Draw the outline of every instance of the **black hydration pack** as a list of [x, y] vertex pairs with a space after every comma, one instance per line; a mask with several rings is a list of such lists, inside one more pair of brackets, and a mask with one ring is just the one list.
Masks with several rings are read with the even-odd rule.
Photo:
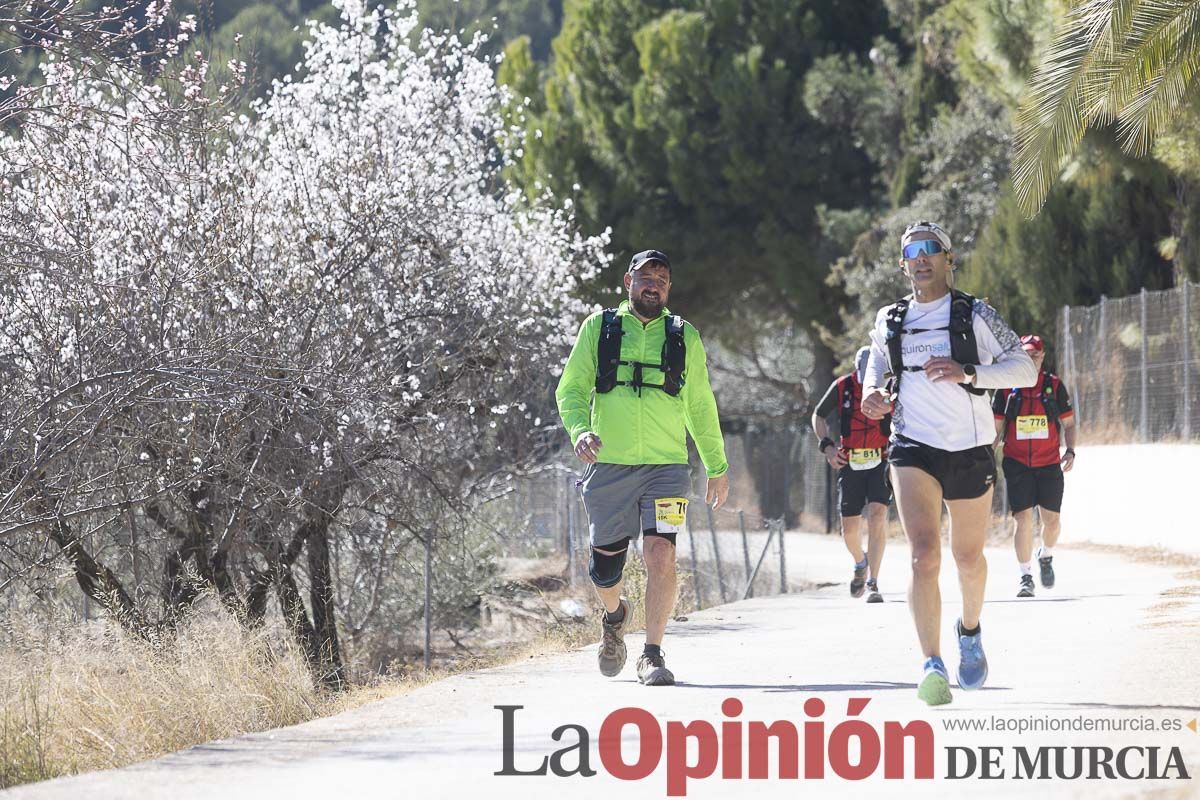
[[[666, 335], [660, 363], [654, 364], [621, 360], [621, 338], [623, 334], [621, 320], [617, 309], [606, 309], [603, 313], [598, 345], [596, 377], [596, 392], [602, 394], [611, 391], [615, 386], [626, 385], [633, 387], [640, 395], [642, 388], [660, 389], [671, 396], [678, 396], [684, 384], [683, 374], [685, 363], [684, 321], [680, 315], [670, 315], [665, 319]], [[663, 384], [644, 383], [642, 371], [646, 367], [663, 372]], [[631, 381], [617, 381], [619, 365], [633, 366], [633, 375]]]
[[[841, 437], [843, 443], [849, 440], [852, 434], [852, 416], [861, 403], [861, 391], [856, 392], [853, 385], [854, 381], [852, 377], [846, 379], [839, 388], [840, 400], [839, 418]], [[886, 414], [879, 422], [880, 430], [883, 436], [890, 437], [891, 427], [891, 414]]]
[[[960, 364], [979, 364], [978, 350], [973, 325], [973, 310], [975, 299], [972, 295], [952, 288], [949, 325], [945, 328], [929, 329], [918, 328], [904, 329], [903, 322], [910, 303], [910, 298], [903, 298], [889, 308], [886, 318], [886, 341], [890, 370], [893, 376], [891, 390], [893, 396], [898, 394], [901, 377], [905, 371], [922, 371], [923, 367], [904, 367], [901, 346], [901, 335], [920, 333], [936, 330], [948, 330], [952, 359]], [[974, 395], [984, 395], [986, 390], [965, 384], [960, 384], [964, 390]]]
[[[1050, 424], [1060, 429], [1060, 410], [1057, 400], [1057, 389], [1060, 383], [1060, 379], [1052, 373], [1045, 373], [1042, 390], [1038, 396]], [[1009, 389], [1005, 404], [1005, 414], [1006, 424], [1010, 427], [1015, 424], [1016, 420], [1020, 413], [1022, 393], [1021, 389]]]

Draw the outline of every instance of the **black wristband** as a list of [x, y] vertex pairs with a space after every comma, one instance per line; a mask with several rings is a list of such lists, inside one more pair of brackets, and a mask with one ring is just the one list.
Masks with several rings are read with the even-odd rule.
[[835, 445], [834, 441], [828, 437], [824, 437], [820, 440], [819, 447], [819, 451], [823, 454], [826, 447]]
[[1068, 453], [1074, 455], [1075, 451], [1073, 447], [1069, 447], [1064, 450], [1064, 455]]

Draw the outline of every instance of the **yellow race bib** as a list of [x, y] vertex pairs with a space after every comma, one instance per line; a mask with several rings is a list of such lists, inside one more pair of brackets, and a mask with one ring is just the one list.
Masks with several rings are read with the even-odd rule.
[[882, 459], [881, 449], [876, 448], [874, 449], [853, 449], [849, 450], [849, 464], [852, 470], [857, 471], [862, 471], [872, 469], [880, 464]]
[[660, 533], [680, 533], [685, 525], [688, 500], [684, 498], [675, 497], [673, 498], [660, 498], [655, 500], [655, 510], [656, 530]]
[[1044, 415], [1017, 416], [1016, 440], [1032, 440], [1039, 439], [1043, 440], [1049, 438], [1048, 418]]

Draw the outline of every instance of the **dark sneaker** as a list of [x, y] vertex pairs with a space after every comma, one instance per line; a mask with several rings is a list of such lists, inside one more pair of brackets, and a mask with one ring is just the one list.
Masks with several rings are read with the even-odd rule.
[[639, 657], [637, 664], [637, 672], [639, 681], [643, 684], [649, 686], [670, 686], [675, 684], [674, 674], [666, 667], [664, 655], [660, 652], [657, 656], [644, 653]]
[[623, 596], [620, 600], [620, 606], [624, 609], [625, 615], [620, 623], [610, 624], [607, 620], [606, 614], [602, 609], [602, 627], [603, 631], [602, 640], [598, 654], [598, 662], [601, 673], [607, 677], [614, 677], [620, 673], [627, 659], [627, 650], [623, 638], [623, 629], [630, 619], [632, 611], [630, 605]]
[[850, 583], [850, 593], [852, 597], [857, 598], [862, 596], [864, 592], [866, 577], [868, 571], [866, 566], [860, 568], [855, 566], [852, 579]]
[[1033, 597], [1035, 588], [1033, 578], [1031, 574], [1022, 574], [1020, 578], [1020, 587], [1016, 597], [1021, 598], [1026, 598]]
[[1053, 556], [1049, 557], [1039, 557], [1040, 575], [1041, 585], [1046, 588], [1053, 588], [1055, 584], [1055, 575], [1052, 563]]
[[868, 603], [880, 603], [884, 602], [883, 598], [878, 589], [877, 582], [874, 580], [868, 580], [866, 586], [868, 591], [866, 601]]

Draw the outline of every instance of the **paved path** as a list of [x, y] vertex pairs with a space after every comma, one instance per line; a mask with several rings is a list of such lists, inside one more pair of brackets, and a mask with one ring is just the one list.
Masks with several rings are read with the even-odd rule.
[[[614, 710], [633, 705], [647, 710], [661, 722], [705, 720], [720, 726], [724, 699], [735, 696], [745, 705], [740, 720], [805, 722], [805, 700], [823, 699], [826, 738], [846, 717], [849, 698], [870, 698], [860, 717], [881, 730], [885, 721], [928, 720], [935, 740], [935, 781], [886, 780], [882, 766], [859, 787], [837, 777], [828, 765], [824, 780], [779, 780], [773, 747], [769, 780], [692, 780], [686, 784], [688, 797], [797, 796], [915, 796], [938, 792], [947, 796], [1200, 797], [1200, 734], [1189, 730], [1012, 733], [947, 731], [946, 723], [992, 724], [993, 717], [1042, 723], [1081, 718], [1098, 725], [1183, 724], [1200, 716], [1200, 566], [1151, 564], [1118, 552], [1066, 547], [1058, 552], [1059, 586], [1027, 601], [1015, 599], [1015, 566], [1009, 549], [988, 550], [991, 573], [983, 622], [991, 673], [986, 689], [973, 693], [955, 691], [952, 705], [929, 710], [914, 697], [920, 662], [904, 596], [906, 546], [892, 542], [882, 582], [887, 603], [871, 606], [847, 596], [847, 557], [835, 537], [789, 533], [789, 573], [814, 584], [836, 580], [836, 585], [800, 594], [751, 600], [700, 612], [670, 626], [665, 650], [681, 685], [650, 689], [636, 683], [631, 662], [619, 679], [604, 679], [596, 672], [594, 648], [454, 677], [343, 715], [272, 732], [207, 744], [134, 767], [23, 787], [0, 795], [5, 798], [151, 798], [227, 800], [238, 798], [521, 798], [664, 797], [668, 786], [665, 763], [642, 781], [619, 781], [604, 770], [596, 749], [602, 721]], [[1177, 746], [1192, 780], [1014, 780], [1017, 745], [1159, 747], [1159, 769]], [[532, 770], [545, 755], [578, 741], [574, 732], [555, 743], [550, 732], [570, 722], [590, 731], [592, 777], [495, 777], [502, 764], [501, 714], [495, 705], [523, 705], [515, 717], [515, 767]], [[1002, 747], [1003, 780], [947, 780], [947, 747]], [[957, 587], [948, 550], [943, 559], [944, 645], [952, 674], [958, 660], [949, 628], [957, 614]], [[632, 727], [625, 728], [624, 758], [635, 761], [638, 742]], [[1148, 757], [1134, 752], [1127, 769], [1144, 770]], [[631, 657], [640, 650], [641, 636], [629, 636]]]

